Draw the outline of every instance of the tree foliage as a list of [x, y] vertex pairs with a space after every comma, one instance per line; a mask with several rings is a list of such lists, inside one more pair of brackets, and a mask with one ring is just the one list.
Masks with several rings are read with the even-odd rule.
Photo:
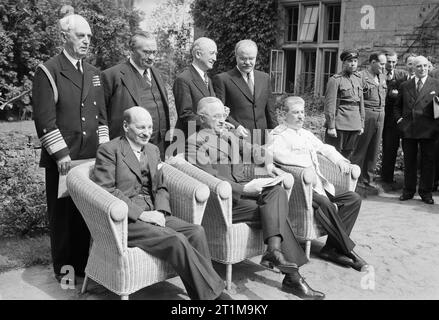
[[0, 3], [0, 60], [0, 104], [16, 96], [21, 92], [29, 89], [37, 65], [47, 60], [61, 51], [61, 40], [57, 25], [62, 5], [69, 4], [75, 9], [75, 13], [83, 15], [88, 21], [91, 27], [93, 35], [90, 52], [87, 59], [98, 68], [104, 69], [120, 61], [122, 57], [127, 55], [129, 37], [132, 31], [138, 27], [142, 15], [137, 11], [127, 9], [121, 6], [117, 6], [114, 0], [74, 0], [70, 1], [46, 0], [7, 0]]
[[214, 67], [213, 73], [224, 71], [235, 66], [234, 47], [237, 42], [243, 39], [251, 39], [257, 43], [259, 51], [256, 68], [269, 72], [270, 50], [276, 45], [277, 13], [277, 1], [273, 0], [195, 0], [192, 6], [192, 13], [194, 20], [195, 26], [203, 30], [206, 36], [213, 39], [216, 43], [218, 48], [218, 54], [217, 61]]

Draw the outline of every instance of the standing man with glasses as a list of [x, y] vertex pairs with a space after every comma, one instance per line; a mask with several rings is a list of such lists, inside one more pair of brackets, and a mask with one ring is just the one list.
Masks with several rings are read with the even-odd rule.
[[130, 52], [130, 56], [128, 60], [103, 71], [103, 81], [105, 96], [105, 102], [109, 121], [110, 139], [112, 139], [123, 134], [122, 126], [123, 120], [123, 112], [127, 109], [134, 106], [141, 106], [149, 112], [153, 120], [154, 126], [154, 130], [150, 139], [150, 142], [158, 146], [163, 161], [167, 143], [165, 143], [165, 136], [170, 127], [169, 109], [167, 91], [164, 83], [157, 69], [153, 67], [157, 53], [157, 44], [155, 38], [142, 30], [133, 34], [129, 42]]
[[271, 83], [269, 75], [263, 72], [254, 69], [255, 67], [258, 50], [256, 43], [251, 40], [241, 40], [235, 45], [236, 67], [228, 71], [215, 76], [213, 82], [216, 96], [222, 101], [224, 105], [230, 108], [230, 113], [227, 120], [236, 127], [236, 134], [245, 138], [249, 139], [258, 144], [265, 144], [265, 129], [272, 129], [278, 125], [277, 118], [274, 106], [274, 98], [272, 94]]
[[217, 57], [217, 47], [214, 41], [205, 37], [201, 37], [194, 41], [192, 48], [192, 56], [193, 60], [191, 65], [176, 77], [173, 87], [173, 91], [178, 118], [176, 125], [176, 129], [182, 130], [185, 135], [185, 140], [188, 136], [188, 125], [189, 121], [194, 121], [197, 128], [200, 126], [200, 119], [196, 113], [197, 109], [197, 103], [201, 98], [211, 96], [215, 97], [215, 94], [212, 82], [207, 73], [207, 71], [212, 69]]
[[108, 131], [104, 101], [104, 94], [100, 79], [101, 75], [98, 69], [84, 61], [89, 49], [92, 34], [89, 24], [82, 16], [74, 14], [60, 19], [59, 24], [63, 42], [63, 52], [38, 67], [33, 82], [33, 98], [34, 118], [37, 134], [41, 141], [42, 146], [40, 166], [45, 168], [47, 208], [50, 232], [51, 249], [55, 278], [60, 282], [69, 265], [74, 268], [75, 275], [83, 276], [88, 257], [90, 235], [86, 225], [75, 205], [70, 197], [58, 198], [59, 176], [67, 174], [72, 164], [72, 160], [94, 158], [99, 144], [108, 141]]
[[423, 201], [428, 204], [434, 204], [432, 193], [434, 178], [434, 153], [435, 141], [439, 135], [439, 118], [435, 119], [433, 109], [433, 99], [437, 98], [439, 94], [439, 80], [435, 79], [428, 75], [428, 60], [423, 56], [419, 56], [414, 59], [415, 73], [415, 77], [401, 84], [397, 100], [394, 106], [394, 113], [396, 121], [402, 137], [402, 146], [404, 154], [404, 183], [403, 194], [398, 198], [402, 201], [412, 199], [416, 191], [417, 179], [417, 156], [419, 147], [421, 156], [420, 167], [420, 179], [418, 189], [418, 193]]

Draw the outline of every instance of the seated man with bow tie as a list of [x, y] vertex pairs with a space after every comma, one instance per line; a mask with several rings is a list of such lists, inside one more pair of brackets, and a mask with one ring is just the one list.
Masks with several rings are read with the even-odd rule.
[[358, 215], [361, 205], [361, 197], [356, 193], [351, 191], [336, 195], [334, 187], [322, 174], [319, 168], [317, 153], [323, 154], [341, 169], [342, 173], [347, 174], [349, 169], [349, 161], [336, 151], [334, 147], [322, 142], [309, 131], [302, 128], [305, 116], [304, 111], [305, 101], [299, 97], [288, 97], [283, 102], [283, 111], [285, 115], [285, 123], [278, 126], [272, 131], [265, 149], [273, 156], [273, 161], [287, 165], [294, 165], [304, 167], [313, 167], [318, 178], [317, 183], [313, 191], [313, 206], [316, 218], [327, 232], [328, 236], [326, 244], [320, 252], [321, 257], [339, 264], [351, 267], [359, 271], [368, 264], [353, 251], [355, 244], [349, 237]]
[[104, 189], [125, 202], [128, 206], [128, 246], [140, 248], [152, 255], [168, 262], [180, 276], [190, 298], [199, 300], [224, 299], [231, 298], [222, 292], [225, 287], [224, 282], [213, 269], [204, 229], [202, 226], [186, 222], [172, 215], [169, 200], [169, 194], [161, 171], [158, 166], [160, 160], [158, 147], [149, 143], [153, 128], [151, 115], [143, 107], [133, 107], [124, 111], [123, 129], [125, 135], [114, 139], [100, 146], [97, 152], [95, 167], [93, 173], [93, 180]]

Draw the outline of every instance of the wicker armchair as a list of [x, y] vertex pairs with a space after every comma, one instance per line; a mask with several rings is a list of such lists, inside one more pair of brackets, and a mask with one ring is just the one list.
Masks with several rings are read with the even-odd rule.
[[[291, 173], [294, 177], [295, 181], [289, 203], [290, 207], [289, 213], [294, 232], [298, 239], [306, 242], [305, 252], [308, 259], [309, 259], [311, 248], [311, 241], [327, 234], [326, 232], [314, 218], [314, 211], [312, 205], [312, 194], [313, 186], [316, 184], [317, 178], [312, 167], [303, 168], [302, 167], [282, 165], [278, 164], [279, 167], [285, 171]], [[348, 191], [354, 191], [360, 174], [360, 168], [356, 165], [351, 165], [351, 169], [349, 174], [342, 174], [339, 168], [323, 155], [318, 154], [318, 158], [322, 174], [334, 185], [336, 194]]]
[[[232, 224], [232, 189], [230, 184], [213, 176], [191, 164], [179, 156], [168, 159], [168, 163], [208, 186], [210, 190], [210, 194], [202, 224], [206, 231], [207, 238], [210, 251], [213, 260], [226, 265], [226, 288], [230, 291], [232, 279], [232, 265], [252, 257], [263, 254], [265, 247], [262, 234], [262, 230], [250, 227], [245, 223], [240, 223]], [[266, 175], [262, 168], [251, 165], [245, 167], [245, 174], [250, 177], [261, 177]], [[294, 181], [293, 177], [288, 174], [284, 180], [283, 185], [287, 192], [289, 198]]]
[[[67, 187], [72, 198], [83, 217], [91, 233], [92, 243], [85, 272], [86, 276], [83, 283], [82, 292], [86, 290], [88, 277], [120, 296], [122, 300], [127, 300], [130, 294], [142, 288], [177, 275], [172, 267], [165, 261], [152, 256], [139, 248], [127, 247], [127, 240], [128, 208], [125, 203], [94, 183], [89, 177], [94, 165], [94, 160], [78, 166], [72, 169], [67, 176]], [[170, 198], [173, 214], [185, 220], [200, 225], [209, 194], [209, 190], [206, 186], [169, 165], [163, 164], [163, 171], [171, 197]]]

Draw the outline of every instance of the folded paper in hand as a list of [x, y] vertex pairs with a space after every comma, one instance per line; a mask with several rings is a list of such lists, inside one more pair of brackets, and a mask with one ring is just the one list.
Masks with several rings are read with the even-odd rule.
[[254, 179], [250, 182], [248, 183], [253, 183], [260, 186], [260, 187], [265, 188], [271, 187], [277, 185], [283, 181], [284, 179], [284, 175], [280, 175], [275, 177], [259, 178]]
[[439, 96], [434, 96], [433, 99], [433, 111], [434, 119], [438, 119], [439, 117]]
[[[67, 175], [59, 175], [58, 194], [58, 199], [61, 198], [63, 198], [69, 196], [69, 193], [67, 189], [66, 183], [66, 179]], [[71, 169], [74, 167], [87, 162], [93, 161], [96, 159], [93, 158], [89, 159], [71, 160]]]

